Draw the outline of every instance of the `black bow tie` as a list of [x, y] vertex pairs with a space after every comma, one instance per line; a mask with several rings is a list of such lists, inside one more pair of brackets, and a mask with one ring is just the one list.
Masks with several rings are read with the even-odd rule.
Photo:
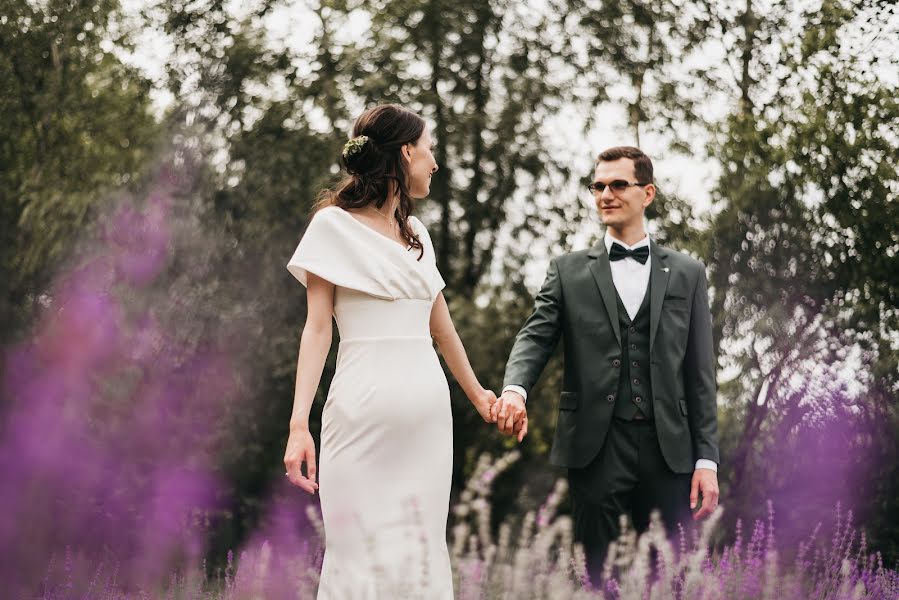
[[610, 261], [617, 261], [629, 257], [643, 264], [647, 262], [649, 255], [649, 246], [644, 246], [630, 250], [625, 249], [623, 246], [617, 243], [613, 243], [609, 253], [609, 257]]

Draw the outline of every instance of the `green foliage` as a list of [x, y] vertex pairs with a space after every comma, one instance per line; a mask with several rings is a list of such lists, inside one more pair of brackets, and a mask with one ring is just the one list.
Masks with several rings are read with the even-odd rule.
[[[570, 95], [573, 74], [568, 60], [572, 53], [563, 24], [555, 16], [556, 1], [538, 10], [503, 1], [434, 1], [427, 2], [323, 3], [316, 12], [323, 23], [318, 41], [320, 72], [332, 75], [331, 86], [344, 98], [358, 99], [364, 106], [379, 102], [397, 102], [411, 107], [432, 121], [439, 170], [432, 181], [432, 201], [426, 208], [442, 274], [450, 285], [449, 293], [471, 297], [479, 283], [488, 277], [498, 241], [505, 231], [520, 227], [539, 233], [552, 224], [563, 229], [576, 225], [550, 210], [532, 215], [525, 225], [510, 207], [516, 198], [528, 199], [555, 194], [556, 175], [568, 178], [568, 167], [547, 150], [544, 125]], [[351, 12], [357, 17], [370, 20], [370, 26], [360, 39], [342, 45], [333, 40], [331, 32], [338, 29]], [[327, 111], [327, 97], [321, 104], [336, 128], [344, 128], [337, 115]], [[321, 59], [338, 57], [342, 59], [334, 65]], [[508, 276], [521, 276], [514, 270]]]
[[[725, 479], [739, 514], [745, 514], [760, 502], [758, 494], [801, 466], [772, 471], [766, 457], [788, 437], [815, 426], [824, 411], [833, 415], [847, 411], [856, 423], [868, 423], [868, 433], [854, 442], [853, 469], [867, 486], [876, 485], [884, 473], [868, 468], [871, 456], [895, 445], [896, 431], [888, 425], [895, 419], [897, 294], [899, 290], [895, 260], [899, 239], [890, 224], [897, 221], [896, 195], [899, 188], [899, 169], [895, 161], [899, 115], [895, 84], [876, 75], [896, 64], [865, 51], [853, 51], [852, 40], [878, 10], [860, 2], [825, 2], [811, 11], [784, 2], [774, 13], [757, 13], [750, 2], [731, 19], [738, 39], [734, 87], [740, 92], [738, 108], [718, 126], [710, 150], [721, 161], [723, 172], [714, 194], [719, 208], [708, 221], [705, 242], [714, 293], [713, 310], [721, 363], [734, 379], [722, 382], [724, 404], [723, 435], [727, 441]], [[855, 369], [856, 390], [839, 388], [840, 373]], [[804, 512], [807, 517], [815, 510], [814, 500]]]
[[150, 82], [135, 69], [122, 63], [114, 50], [103, 42], [111, 41], [115, 49], [128, 49], [128, 32], [119, 20], [119, 3], [107, 0], [90, 3], [49, 2], [38, 3], [3, 0], [0, 4], [0, 96], [0, 252], [0, 274], [5, 286], [0, 302], [0, 320], [5, 324], [3, 338], [7, 339], [25, 325], [53, 273], [65, 262], [77, 234], [89, 223], [94, 208], [110, 190], [128, 185], [149, 163], [159, 129], [149, 110]]
[[595, 105], [611, 100], [620, 103], [625, 107], [629, 126], [639, 147], [642, 132], [650, 131], [667, 135], [676, 149], [690, 150], [688, 125], [701, 119], [702, 103], [706, 100], [701, 91], [707, 75], [702, 68], [690, 72], [690, 77], [684, 77], [678, 63], [693, 54], [701, 51], [712, 26], [710, 13], [716, 10], [702, 2], [692, 2], [692, 7], [679, 0], [630, 0], [615, 2], [598, 2], [594, 0], [569, 0], [570, 18], [578, 22], [577, 32], [583, 37], [586, 47], [583, 82], [593, 88], [588, 100]]

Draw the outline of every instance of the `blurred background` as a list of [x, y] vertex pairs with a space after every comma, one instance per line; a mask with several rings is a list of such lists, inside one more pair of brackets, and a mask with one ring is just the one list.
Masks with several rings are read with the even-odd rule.
[[[887, 0], [633, 0], [154, 1], [0, 0], [0, 340], [2, 344], [0, 552], [21, 560], [4, 562], [0, 576], [26, 587], [46, 574], [51, 555], [68, 565], [100, 554], [127, 563], [121, 578], [163, 579], [174, 564], [205, 559], [210, 570], [265, 531], [290, 529], [295, 550], [304, 553], [305, 506], [316, 501], [285, 485], [282, 462], [305, 308], [304, 291], [285, 269], [320, 190], [340, 176], [337, 159], [357, 114], [374, 103], [398, 102], [422, 114], [432, 128], [440, 169], [417, 213], [431, 231], [453, 318], [483, 385], [498, 389], [513, 338], [528, 315], [550, 257], [590, 245], [602, 233], [586, 185], [596, 153], [613, 145], [639, 145], [654, 159], [660, 196], [650, 208], [648, 227], [655, 240], [703, 260], [708, 268], [718, 365], [723, 541], [732, 537], [736, 520], [764, 517], [770, 504], [788, 542], [849, 511], [888, 566], [899, 560], [899, 267], [899, 8]], [[556, 355], [529, 400], [530, 430], [518, 460], [494, 481], [493, 523], [536, 509], [564, 473], [547, 464], [562, 371]], [[483, 452], [498, 457], [516, 445], [482, 422], [456, 385], [452, 386], [455, 439], [454, 499]], [[334, 345], [312, 414], [314, 435], [337, 353]]]

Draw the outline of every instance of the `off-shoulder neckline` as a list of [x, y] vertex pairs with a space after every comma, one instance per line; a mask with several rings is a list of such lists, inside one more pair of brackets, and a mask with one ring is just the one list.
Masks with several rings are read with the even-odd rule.
[[[406, 246], [395, 240], [381, 233], [364, 223], [347, 210], [337, 206], [330, 206], [323, 209], [323, 211], [332, 208], [339, 213], [343, 214], [373, 235], [377, 236], [386, 242], [402, 250], [407, 254], [412, 250], [412, 246]], [[410, 224], [414, 231], [414, 216], [410, 216], [409, 219]]]

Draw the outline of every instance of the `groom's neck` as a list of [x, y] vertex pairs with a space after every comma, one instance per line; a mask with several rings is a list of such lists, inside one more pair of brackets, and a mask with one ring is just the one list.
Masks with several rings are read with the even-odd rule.
[[642, 240], [647, 235], [642, 222], [640, 224], [628, 227], [620, 228], [609, 225], [607, 227], [607, 232], [616, 239], [630, 246], [631, 246]]

